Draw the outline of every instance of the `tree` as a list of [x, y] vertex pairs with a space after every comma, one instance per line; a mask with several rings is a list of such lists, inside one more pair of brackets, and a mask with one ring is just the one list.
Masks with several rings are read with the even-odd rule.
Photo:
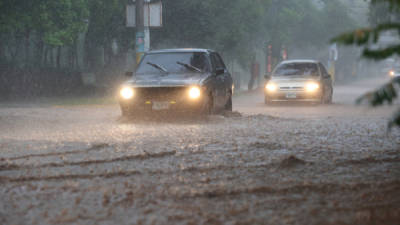
[[173, 46], [176, 47], [188, 47], [211, 48], [223, 53], [226, 58], [234, 58], [245, 66], [253, 53], [254, 48], [259, 44], [260, 31], [264, 29], [262, 28], [263, 18], [263, 6], [270, 1], [257, 0], [253, 1], [237, 0], [222, 0], [218, 1], [208, 0], [201, 1], [193, 0], [181, 1], [183, 0], [163, 0], [165, 11], [165, 22], [163, 28], [152, 33], [152, 42], [157, 47]]
[[[336, 42], [348, 45], [356, 45], [363, 48], [362, 57], [378, 60], [385, 59], [394, 55], [400, 55], [400, 39], [396, 43], [381, 47], [376, 48], [382, 34], [389, 32], [395, 32], [400, 33], [400, 20], [398, 19], [400, 10], [400, 0], [371, 0], [371, 20], [372, 26], [370, 27], [357, 29], [352, 32], [345, 33], [333, 39], [332, 42]], [[400, 78], [395, 78], [375, 91], [370, 92], [360, 97], [356, 103], [360, 103], [365, 100], [369, 102], [373, 106], [380, 106], [386, 103], [391, 104], [398, 96], [397, 90], [400, 84]], [[389, 123], [389, 129], [395, 125], [400, 126], [400, 108]]]
[[47, 0], [45, 1], [41, 1], [38, 6], [39, 10], [36, 14], [37, 18], [35, 21], [35, 30], [38, 31], [40, 37], [39, 42], [43, 42], [53, 47], [57, 47], [57, 67], [60, 68], [60, 61], [61, 47], [65, 46], [69, 46], [71, 51], [70, 58], [70, 66], [73, 66], [74, 62], [73, 58], [76, 58], [76, 44], [78, 36], [81, 33], [86, 30], [86, 23], [85, 21], [88, 17], [87, 0], [61, 0], [57, 1]]
[[[25, 2], [20, 0], [16, 1], [9, 0], [5, 0], [0, 3], [0, 29], [2, 36], [2, 42], [0, 42], [1, 48], [4, 51], [4, 47], [6, 45], [10, 45], [13, 41], [13, 48], [10, 48], [10, 55], [14, 60], [22, 44], [22, 40], [25, 38], [25, 51], [26, 58], [29, 54], [29, 40], [30, 34], [32, 30], [32, 24], [31, 22], [33, 18], [32, 14], [28, 13], [24, 14], [17, 13], [19, 12], [23, 12], [31, 10], [34, 6], [34, 2], [32, 1]], [[4, 57], [4, 53], [5, 52], [1, 52], [2, 56]]]
[[[128, 0], [89, 0], [89, 10], [90, 14], [88, 31], [86, 36], [85, 43], [86, 64], [89, 69], [94, 69], [99, 66], [98, 61], [99, 49], [104, 49], [104, 54], [105, 64], [110, 64], [112, 61], [111, 45], [113, 40], [116, 39], [125, 44], [125, 38], [130, 39], [134, 39], [134, 34], [127, 29], [125, 25], [125, 7], [128, 3]], [[124, 46], [124, 50], [128, 48], [128, 46]]]
[[[244, 66], [248, 65], [255, 51], [266, 48], [266, 41], [274, 46], [274, 54], [279, 56], [282, 45], [295, 47], [300, 46], [324, 46], [334, 33], [327, 29], [342, 30], [350, 27], [354, 24], [347, 14], [347, 10], [336, 0], [330, 0], [323, 9], [319, 10], [311, 0], [256, 0], [252, 1], [244, 0], [205, 0], [201, 1], [193, 0], [164, 0], [164, 28], [152, 32], [152, 42], [156, 48], [171, 47], [197, 47], [212, 48], [223, 53], [225, 58], [239, 62]], [[332, 18], [341, 18], [341, 23], [332, 23]]]
[[[326, 7], [321, 10], [316, 7], [312, 0], [255, 0], [251, 1], [245, 0], [163, 0], [164, 26], [158, 29], [152, 29], [151, 38], [152, 48], [190, 47], [209, 48], [214, 49], [222, 53], [228, 62], [239, 62], [245, 69], [249, 64], [256, 51], [265, 50], [267, 40], [277, 47], [274, 54], [279, 55], [281, 45], [295, 48], [299, 46], [320, 46], [325, 44], [331, 33], [327, 31], [327, 27], [336, 31], [342, 29], [350, 24], [346, 10], [337, 4], [338, 0], [326, 1]], [[8, 60], [19, 67], [28, 65], [34, 67], [50, 64], [50, 67], [59, 67], [76, 68], [77, 42], [79, 36], [85, 35], [84, 53], [85, 57], [85, 68], [91, 71], [105, 71], [111, 67], [115, 67], [116, 63], [128, 49], [132, 49], [134, 45], [135, 30], [126, 28], [125, 23], [125, 6], [133, 0], [1, 0], [0, 5], [0, 61]], [[330, 23], [332, 17], [341, 17], [342, 23]], [[116, 42], [120, 50], [116, 56], [111, 46]]]
[[[86, 25], [84, 20], [88, 18], [87, 4], [87, 0], [33, 0], [29, 1], [17, 0], [5, 0], [0, 3], [0, 30], [4, 40], [8, 40], [7, 43], [0, 43], [3, 54], [5, 44], [10, 49], [14, 48], [11, 54], [13, 61], [21, 47], [22, 40], [24, 41], [25, 57], [25, 64], [28, 65], [31, 57], [30, 50], [30, 45], [32, 41], [37, 41], [39, 48], [36, 50], [38, 54], [37, 58], [42, 59], [43, 47], [45, 44], [53, 47], [71, 46], [72, 49], [79, 33], [84, 32]], [[14, 43], [10, 43], [10, 39], [14, 41]]]

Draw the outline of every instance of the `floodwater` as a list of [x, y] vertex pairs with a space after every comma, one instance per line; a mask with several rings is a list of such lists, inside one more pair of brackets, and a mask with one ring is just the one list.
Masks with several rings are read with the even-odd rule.
[[375, 86], [376, 79], [350, 84], [335, 87], [334, 105], [264, 105], [262, 93], [256, 92], [240, 94], [234, 98], [234, 113], [223, 116], [213, 116], [197, 118], [174, 117], [151, 119], [137, 119], [121, 118], [118, 105], [100, 105], [59, 106], [52, 104], [0, 104], [0, 224], [400, 224], [400, 128], [387, 133], [387, 122], [395, 108], [387, 107], [372, 109], [366, 106], [353, 106], [354, 101], [359, 95]]

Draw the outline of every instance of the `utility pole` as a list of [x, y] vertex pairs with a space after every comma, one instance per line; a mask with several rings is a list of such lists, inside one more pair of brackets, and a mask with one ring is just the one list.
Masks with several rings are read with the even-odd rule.
[[137, 64], [139, 63], [145, 51], [145, 39], [144, 20], [144, 0], [136, 0], [136, 60]]
[[[146, 22], [145, 18], [144, 21], [146, 23], [144, 27], [144, 32], [145, 36], [144, 41], [145, 39], [144, 47], [144, 51], [146, 52], [150, 50], [150, 19], [151, 15], [147, 15], [149, 17], [147, 18], [149, 21]], [[150, 0], [144, 0], [145, 2], [145, 6], [147, 6], [145, 10], [147, 10], [148, 13], [147, 14], [150, 14], [150, 9], [149, 4], [150, 6]], [[146, 13], [144, 13], [144, 17], [146, 16]]]

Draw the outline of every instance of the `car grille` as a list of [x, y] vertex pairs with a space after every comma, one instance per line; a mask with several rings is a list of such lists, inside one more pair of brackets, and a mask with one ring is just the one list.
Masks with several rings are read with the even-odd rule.
[[139, 98], [144, 100], [157, 101], [165, 101], [178, 100], [186, 97], [186, 92], [187, 88], [185, 87], [147, 87], [145, 88], [136, 88], [135, 91], [135, 95]]
[[280, 87], [280, 90], [304, 90], [304, 87]]

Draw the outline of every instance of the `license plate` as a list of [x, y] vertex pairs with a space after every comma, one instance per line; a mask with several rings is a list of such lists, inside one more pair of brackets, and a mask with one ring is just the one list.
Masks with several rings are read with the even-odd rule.
[[164, 110], [169, 109], [169, 102], [153, 102], [152, 109], [155, 110]]
[[297, 97], [296, 93], [287, 93], [286, 96], [286, 98], [290, 99], [294, 99], [297, 98]]

